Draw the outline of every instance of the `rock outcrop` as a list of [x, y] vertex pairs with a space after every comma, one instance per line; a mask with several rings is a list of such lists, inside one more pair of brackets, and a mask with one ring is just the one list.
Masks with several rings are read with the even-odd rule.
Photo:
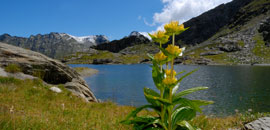
[[23, 74], [28, 75], [30, 75], [41, 78], [43, 81], [49, 84], [64, 84], [64, 86], [74, 94], [86, 100], [86, 101], [97, 102], [97, 100], [93, 93], [91, 91], [86, 83], [75, 70], [71, 69], [70, 67], [48, 57], [42, 54], [21, 48], [10, 45], [4, 43], [0, 43], [0, 67], [4, 68], [10, 64], [15, 64], [19, 66]]
[[97, 45], [103, 43], [109, 42], [109, 41], [106, 36], [100, 35], [87, 36], [81, 37], [77, 37], [64, 33], [59, 33], [53, 32], [51, 33], [42, 35], [40, 34], [36, 35], [32, 35], [28, 38], [22, 37], [12, 36], [8, 34], [6, 34], [0, 35], [0, 42], [1, 42], [17, 46], [44, 54], [52, 58], [61, 58], [67, 55], [78, 52], [82, 52], [89, 51], [90, 46]]
[[270, 18], [267, 19], [263, 21], [262, 22], [260, 27], [258, 31], [261, 33], [262, 33], [265, 43], [266, 46], [269, 47], [270, 47]]
[[187, 44], [191, 44], [193, 45], [201, 43], [209, 38], [218, 32], [221, 28], [230, 23], [240, 9], [252, 1], [253, 0], [234, 0], [231, 2], [226, 4], [222, 4], [213, 9], [206, 12], [197, 17], [191, 19], [184, 23], [185, 27], [190, 27], [189, 29], [181, 34], [176, 36], [176, 41], [180, 40], [185, 43]]
[[93, 47], [94, 49], [101, 50], [106, 50], [112, 52], [117, 53], [126, 48], [132, 46], [141, 44], [145, 44], [150, 42], [150, 40], [141, 34], [137, 32], [133, 31], [130, 35], [119, 40], [115, 40], [108, 43], [99, 44], [99, 45]]
[[261, 118], [260, 118], [256, 120], [246, 124], [245, 127], [247, 130], [269, 130], [270, 128], [270, 117], [263, 117]]

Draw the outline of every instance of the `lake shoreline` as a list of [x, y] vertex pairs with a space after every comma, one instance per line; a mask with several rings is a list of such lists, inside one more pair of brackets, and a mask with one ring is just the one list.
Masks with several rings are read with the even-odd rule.
[[74, 67], [73, 69], [77, 71], [83, 78], [92, 76], [93, 75], [98, 73], [99, 71], [96, 69], [94, 69], [86, 67]]

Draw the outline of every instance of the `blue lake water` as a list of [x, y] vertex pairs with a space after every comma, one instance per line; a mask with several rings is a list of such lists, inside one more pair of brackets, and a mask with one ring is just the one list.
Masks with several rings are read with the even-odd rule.
[[[176, 65], [175, 68], [178, 72], [183, 70], [190, 71], [198, 68], [199, 70], [186, 78], [181, 82], [180, 91], [186, 89], [199, 86], [207, 86], [209, 89], [197, 92], [187, 96], [187, 98], [194, 99], [201, 99], [214, 101], [214, 104], [204, 107], [204, 114], [223, 116], [234, 114], [236, 109], [241, 112], [246, 111], [251, 108], [253, 112], [270, 112], [270, 67], [262, 66], [196, 66]], [[139, 106], [147, 103], [142, 92], [144, 87], [155, 88], [151, 75], [151, 70], [150, 66], [146, 64], [128, 65], [88, 65], [82, 64], [80, 65], [69, 65], [72, 67], [87, 67], [99, 70], [99, 73], [90, 77], [84, 78], [97, 98], [103, 100], [109, 100], [117, 103], [120, 105], [126, 105]]]

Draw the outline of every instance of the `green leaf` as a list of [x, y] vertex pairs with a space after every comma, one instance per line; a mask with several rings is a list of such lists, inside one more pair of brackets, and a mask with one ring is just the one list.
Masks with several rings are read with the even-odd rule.
[[195, 128], [190, 124], [186, 121], [181, 121], [177, 123], [178, 126], [179, 124], [179, 126], [187, 128], [189, 130], [196, 130], [196, 128]]
[[152, 60], [154, 60], [154, 58], [151, 54], [147, 53], [147, 56]]
[[153, 62], [152, 71], [152, 77], [156, 87], [160, 90], [163, 89], [164, 85], [163, 87], [162, 81], [164, 77], [164, 73], [163, 69], [161, 73], [160, 70], [160, 68], [158, 64], [155, 62]]
[[169, 100], [165, 99], [155, 96], [149, 95], [146, 93], [144, 93], [145, 97], [150, 99], [158, 101], [163, 104], [167, 105], [171, 105], [172, 104]]
[[180, 104], [176, 109], [183, 107], [189, 107], [195, 110], [196, 111], [200, 112], [201, 114], [202, 111], [199, 105], [193, 102], [191, 102], [193, 101], [188, 99], [182, 98], [178, 98], [178, 99], [173, 101], [174, 106], [175, 105]]
[[175, 35], [178, 35], [182, 33], [188, 29], [190, 28], [189, 27], [185, 28], [183, 28], [185, 29], [175, 33]]
[[185, 69], [184, 71], [178, 72], [176, 75], [176, 76], [186, 72]]
[[196, 69], [186, 74], [180, 78], [178, 80], [176, 83], [176, 84], [180, 82], [186, 77], [197, 71], [199, 69]]
[[173, 101], [174, 106], [175, 105], [180, 104], [177, 108], [184, 107], [189, 107], [201, 113], [202, 111], [200, 107], [201, 106], [208, 105], [213, 103], [212, 101], [198, 100], [191, 100], [184, 98], [178, 98], [178, 99]]
[[136, 117], [137, 114], [141, 111], [146, 108], [155, 108], [151, 105], [144, 105], [142, 106], [135, 109], [135, 110], [128, 114], [128, 115], [123, 121], [119, 122], [125, 124], [130, 124], [129, 119], [132, 117]]
[[129, 123], [134, 125], [134, 129], [139, 130], [145, 129], [154, 130], [158, 130], [162, 128], [162, 126], [160, 124], [160, 118], [158, 117], [148, 116], [144, 116], [142, 117], [136, 117], [132, 120], [129, 121]]
[[197, 87], [184, 90], [174, 95], [173, 96], [173, 101], [174, 99], [177, 100], [177, 98], [181, 98], [181, 97], [189, 94], [197, 91], [202, 90], [208, 89], [208, 87], [202, 87], [204, 86], [200, 87]]
[[180, 108], [179, 108], [173, 111], [172, 116], [172, 126], [176, 126], [177, 124], [175, 123], [180, 122], [185, 120], [186, 121], [193, 119], [196, 115], [196, 111], [195, 110], [188, 107], [182, 107]]
[[[149, 88], [144, 88], [144, 93], [148, 95], [150, 95], [154, 97], [160, 97], [160, 95], [156, 92], [153, 90]], [[160, 102], [151, 98], [149, 98], [146, 96], [145, 95], [146, 100], [150, 103], [155, 106], [160, 106]]]
[[199, 106], [204, 106], [209, 105], [215, 103], [213, 101], [199, 100], [191, 100], [191, 101]]

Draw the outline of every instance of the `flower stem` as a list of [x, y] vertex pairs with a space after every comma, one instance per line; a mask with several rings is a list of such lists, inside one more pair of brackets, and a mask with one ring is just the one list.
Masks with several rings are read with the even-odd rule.
[[[168, 122], [168, 129], [171, 130], [172, 130], [172, 118], [171, 120], [172, 116], [172, 112], [173, 108], [170, 106], [169, 105], [168, 116], [169, 116], [168, 119], [169, 117]], [[171, 76], [174, 77], [173, 73], [174, 69], [174, 57], [171, 62]], [[169, 90], [170, 88], [169, 93], [169, 100], [172, 104], [172, 89], [170, 86]], [[175, 34], [173, 34], [172, 37], [172, 43], [174, 47], [175, 44]]]

